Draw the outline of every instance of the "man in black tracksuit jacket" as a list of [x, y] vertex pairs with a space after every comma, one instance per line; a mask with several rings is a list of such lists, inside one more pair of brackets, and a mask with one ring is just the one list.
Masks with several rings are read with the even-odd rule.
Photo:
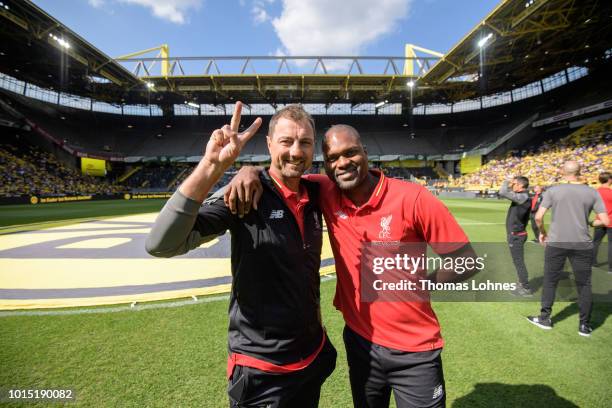
[[[204, 175], [192, 192], [188, 195], [190, 179], [173, 195], [160, 214], [147, 240], [147, 251], [153, 255], [167, 257], [182, 254], [229, 230], [231, 234], [231, 268], [233, 281], [229, 307], [228, 360], [228, 393], [231, 407], [317, 407], [321, 385], [334, 369], [336, 353], [322, 327], [320, 312], [319, 272], [322, 243], [322, 216], [318, 206], [318, 184], [298, 179], [300, 201], [297, 208], [289, 198], [293, 194], [283, 182], [284, 169], [273, 168], [277, 178], [266, 172], [261, 173], [264, 190], [256, 210], [241, 218], [232, 214], [223, 202], [223, 190], [212, 196], [201, 205], [198, 198], [190, 197], [197, 191], [205, 190], [210, 182], [203, 186]], [[314, 146], [314, 125], [298, 110], [297, 120], [283, 110], [270, 126], [271, 140], [287, 137], [297, 143], [312, 139]], [[290, 147], [291, 151], [285, 149], [286, 163], [281, 152], [277, 162], [271, 148], [272, 166], [288, 166], [290, 175], [300, 175], [312, 162], [312, 154], [308, 148]], [[211, 150], [220, 149], [231, 142], [232, 135], [219, 135], [217, 142], [213, 131]], [[236, 141], [239, 148], [232, 152], [235, 157], [250, 135]], [[200, 166], [208, 168], [210, 153], [208, 147]], [[275, 128], [285, 136], [274, 136], [274, 128], [279, 120], [285, 120]], [[206, 174], [206, 170], [196, 169], [193, 178]], [[295, 137], [286, 135], [300, 128]], [[222, 132], [238, 132], [233, 127]]]
[[508, 243], [513, 262], [515, 266], [519, 282], [514, 293], [521, 296], [531, 296], [532, 294], [528, 282], [528, 273], [524, 258], [524, 246], [528, 236], [526, 229], [529, 218], [531, 207], [531, 203], [527, 191], [529, 184], [528, 178], [521, 176], [513, 178], [510, 185], [508, 181], [504, 181], [498, 194], [502, 197], [511, 200], [511, 204], [508, 210], [506, 220], [506, 227]]

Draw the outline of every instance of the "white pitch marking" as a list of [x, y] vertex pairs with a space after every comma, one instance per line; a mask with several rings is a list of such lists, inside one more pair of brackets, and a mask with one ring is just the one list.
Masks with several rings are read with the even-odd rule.
[[[221, 295], [206, 297], [201, 299], [170, 302], [136, 305], [137, 302], [133, 302], [128, 306], [123, 306], [107, 308], [90, 308], [70, 310], [29, 311], [0, 311], [0, 317], [25, 316], [51, 316], [66, 315], [97, 314], [123, 312], [148, 310], [179, 307], [191, 305], [195, 303], [208, 303], [220, 301], [225, 301], [229, 300], [229, 295]], [[321, 276], [321, 282], [324, 282], [336, 279], [335, 274]]]
[[[71, 310], [58, 310], [42, 311], [0, 311], [0, 317], [25, 316], [47, 316], [68, 315], [91, 314], [112, 313], [130, 311], [139, 311], [153, 309], [172, 308], [195, 304], [192, 300], [181, 301], [138, 305], [133, 307], [129, 306], [123, 306], [108, 308], [91, 308]], [[219, 296], [207, 297], [197, 301], [197, 303], [207, 303], [226, 300], [229, 300], [229, 295], [223, 295]]]

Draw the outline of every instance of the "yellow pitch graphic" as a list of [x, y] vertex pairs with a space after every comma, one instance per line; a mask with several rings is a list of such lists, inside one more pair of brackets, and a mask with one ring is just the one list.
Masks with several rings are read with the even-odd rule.
[[[21, 309], [100, 305], [149, 301], [223, 293], [229, 292], [231, 285], [230, 252], [230, 235], [226, 234], [184, 255], [170, 259], [154, 258], [145, 252], [144, 243], [157, 214], [153, 213], [100, 220], [79, 220], [73, 224], [35, 230], [28, 227], [0, 236], [0, 309]], [[334, 273], [333, 256], [329, 241], [325, 239], [323, 248], [321, 274]]]

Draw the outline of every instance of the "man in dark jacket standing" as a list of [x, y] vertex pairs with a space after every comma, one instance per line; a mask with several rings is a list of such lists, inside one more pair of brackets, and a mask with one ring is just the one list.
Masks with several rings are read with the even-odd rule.
[[319, 185], [301, 179], [302, 174], [312, 165], [315, 129], [312, 117], [299, 106], [291, 105], [279, 111], [271, 118], [267, 142], [271, 158], [270, 170], [261, 175], [263, 193], [257, 209], [242, 218], [232, 214], [224, 204], [222, 191], [202, 203], [212, 187], [238, 156], [245, 143], [255, 134], [261, 123], [260, 117], [244, 132], [238, 133], [242, 105], [238, 101], [231, 123], [213, 132], [201, 161], [161, 211], [147, 240], [147, 251], [154, 256], [168, 257], [182, 254], [223, 233], [229, 229], [231, 233], [231, 249], [232, 289], [230, 297], [228, 347], [228, 393], [231, 407], [256, 406], [317, 408], [322, 384], [335, 368], [336, 353], [322, 326], [320, 311], [319, 273], [322, 242], [322, 216], [318, 204]]
[[517, 271], [518, 281], [517, 289], [513, 293], [520, 296], [528, 297], [532, 296], [532, 292], [528, 282], [528, 273], [524, 258], [524, 246], [528, 236], [526, 229], [529, 218], [531, 207], [531, 203], [527, 191], [529, 184], [528, 178], [521, 176], [517, 176], [508, 181], [504, 181], [499, 192], [500, 196], [512, 201], [507, 213], [506, 222], [507, 240], [514, 265]]

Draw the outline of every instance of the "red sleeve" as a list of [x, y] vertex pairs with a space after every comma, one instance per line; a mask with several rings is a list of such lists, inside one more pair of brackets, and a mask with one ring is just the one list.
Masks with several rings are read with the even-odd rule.
[[309, 181], [316, 182], [320, 184], [325, 185], [325, 183], [328, 183], [332, 181], [326, 175], [320, 174], [306, 174], [301, 177]]
[[[446, 206], [437, 198], [425, 188], [421, 188], [414, 205], [414, 213], [415, 225], [420, 229], [421, 235], [426, 242], [432, 246], [435, 252], [441, 254], [453, 252], [462, 247], [470, 241]], [[433, 244], [442, 244], [440, 245], [432, 245]]]
[[336, 186], [334, 183], [328, 176], [321, 174], [306, 174], [301, 177], [309, 181], [318, 183], [320, 187], [319, 201], [319, 205], [323, 208], [323, 200], [329, 196], [325, 193]]
[[533, 196], [531, 204], [531, 209], [532, 211], [535, 207], [539, 196], [539, 193], [537, 193]]

